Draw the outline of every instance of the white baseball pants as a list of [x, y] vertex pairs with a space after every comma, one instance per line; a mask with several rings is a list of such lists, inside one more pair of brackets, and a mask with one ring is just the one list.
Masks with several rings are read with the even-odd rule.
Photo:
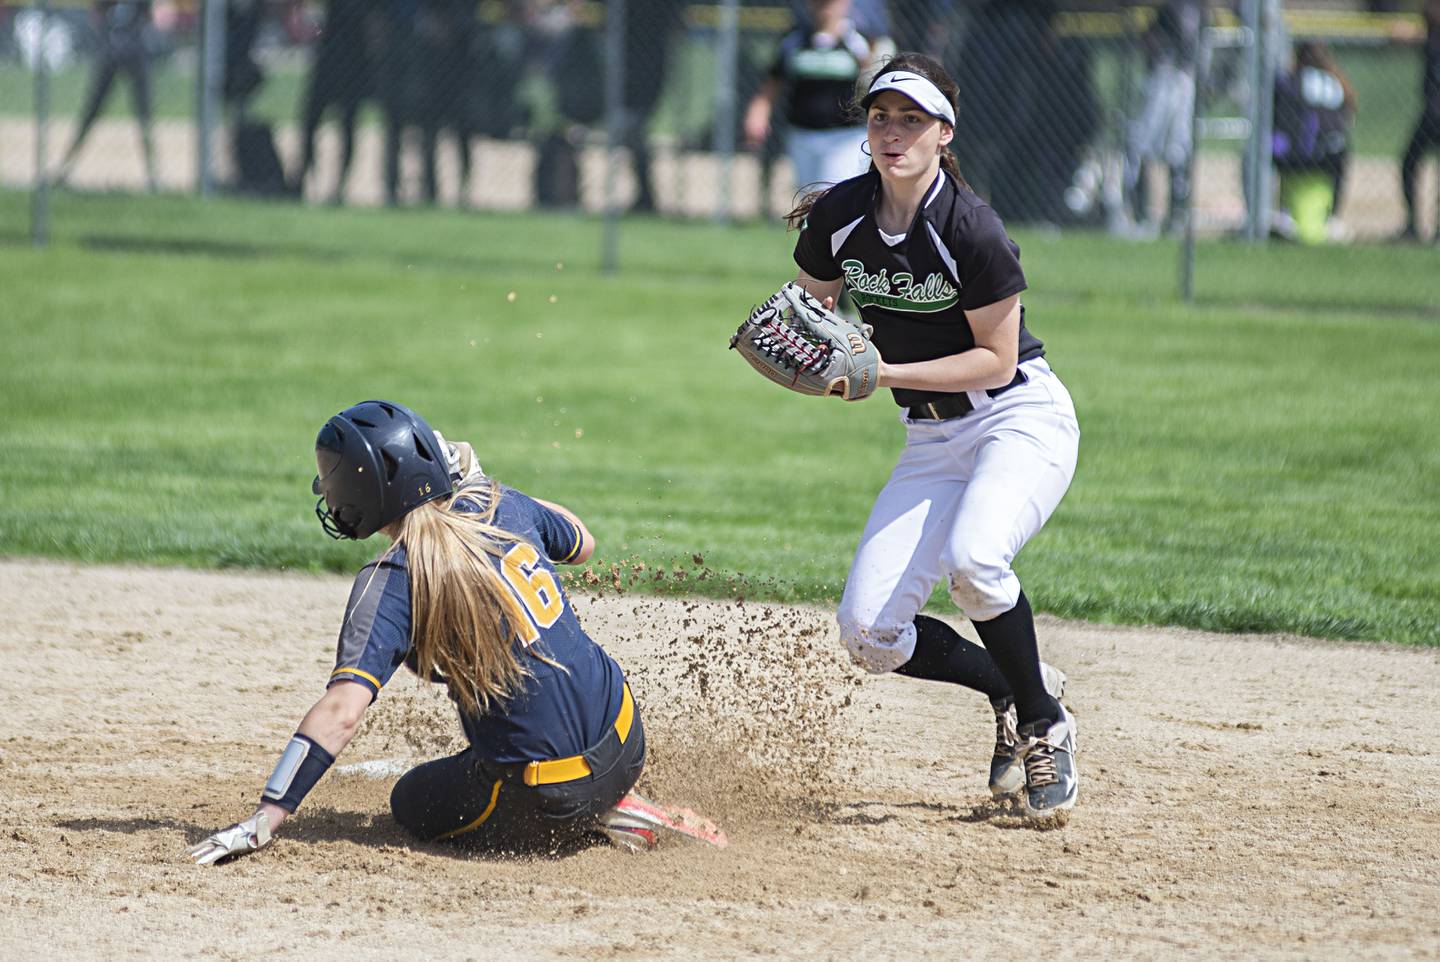
[[860, 540], [837, 615], [843, 642], [856, 663], [872, 673], [890, 672], [911, 659], [916, 641], [914, 619], [943, 577], [957, 606], [973, 621], [986, 621], [1009, 611], [1017, 603], [1021, 587], [1010, 563], [1052, 514], [1070, 484], [1077, 461], [1079, 430], [1071, 396], [1042, 357], [1020, 365], [1029, 380], [992, 399], [983, 391], [969, 392], [976, 409], [963, 417], [942, 421], [901, 418], [907, 433], [906, 445], [890, 478], [878, 496]]
[[791, 162], [794, 182], [797, 190], [813, 184], [831, 185], [859, 175], [868, 169], [871, 159], [860, 149], [866, 141], [866, 127], [860, 126], [818, 130], [792, 128], [787, 133], [787, 154]]

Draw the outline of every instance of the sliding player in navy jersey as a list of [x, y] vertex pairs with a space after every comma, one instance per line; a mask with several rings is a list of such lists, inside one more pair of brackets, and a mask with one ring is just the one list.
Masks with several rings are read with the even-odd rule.
[[330, 418], [317, 438], [316, 510], [327, 533], [338, 538], [363, 539], [380, 532], [392, 544], [356, 575], [327, 689], [298, 725], [249, 818], [209, 837], [189, 853], [205, 865], [264, 847], [351, 740], [364, 713], [400, 665], [447, 686], [469, 745], [458, 754], [424, 763], [401, 776], [391, 794], [395, 820], [420, 840], [462, 840], [483, 849], [510, 852], [555, 851], [588, 834], [602, 833], [628, 849], [650, 849], [662, 830], [676, 828], [723, 846], [724, 838], [713, 825], [675, 824], [677, 816], [630, 793], [645, 763], [645, 736], [638, 709], [619, 665], [582, 630], [557, 579], [555, 564], [585, 562], [595, 542], [573, 512], [500, 485], [482, 473], [468, 445], [450, 445], [413, 411], [393, 402], [369, 400]]

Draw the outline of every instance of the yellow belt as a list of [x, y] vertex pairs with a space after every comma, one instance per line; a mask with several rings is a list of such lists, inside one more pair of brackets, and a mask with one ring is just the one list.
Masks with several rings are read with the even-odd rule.
[[[528, 786], [567, 782], [591, 775], [593, 771], [583, 756], [577, 755], [560, 759], [530, 762], [524, 769], [523, 782]], [[627, 683], [622, 692], [622, 705], [613, 726], [622, 744], [627, 740], [634, 720], [634, 701]]]

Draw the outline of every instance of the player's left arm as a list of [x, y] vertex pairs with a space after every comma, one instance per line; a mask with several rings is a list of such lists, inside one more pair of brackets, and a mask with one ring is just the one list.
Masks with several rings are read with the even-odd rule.
[[878, 377], [880, 386], [953, 393], [1002, 387], [1014, 380], [1017, 363], [1021, 309], [1017, 293], [991, 304], [964, 312], [976, 343], [975, 347], [959, 353], [927, 361], [895, 364], [881, 362]]
[[188, 854], [200, 865], [209, 865], [227, 857], [248, 854], [268, 844], [274, 831], [287, 819], [354, 737], [360, 721], [373, 699], [372, 690], [359, 682], [340, 680], [330, 686], [302, 719], [265, 786], [260, 803], [249, 818], [216, 833], [191, 849]]
[[581, 564], [589, 560], [593, 554], [596, 543], [594, 538], [579, 517], [573, 512], [564, 506], [538, 498], [532, 498], [539, 504], [559, 514], [574, 525], [580, 539], [579, 550], [563, 562], [569, 564]]

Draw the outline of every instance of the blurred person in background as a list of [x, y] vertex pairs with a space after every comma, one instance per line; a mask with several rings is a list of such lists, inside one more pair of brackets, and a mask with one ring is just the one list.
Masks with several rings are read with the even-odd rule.
[[378, 88], [384, 115], [383, 179], [386, 204], [393, 207], [398, 205], [400, 197], [401, 157], [406, 130], [420, 124], [420, 101], [423, 95], [421, 80], [416, 66], [417, 50], [416, 30], [420, 11], [420, 0], [385, 0], [382, 7], [385, 41], [381, 50], [377, 73]]
[[227, 0], [225, 14], [223, 100], [237, 122], [246, 120], [252, 99], [265, 82], [265, 74], [255, 56], [255, 47], [263, 27], [267, 11], [264, 0]]
[[[891, 13], [895, 6], [885, 0], [851, 0], [849, 18], [855, 27], [870, 43], [872, 63], [894, 55], [897, 49], [893, 34]], [[809, 0], [791, 0], [790, 8], [795, 23], [802, 24], [810, 21]], [[920, 0], [930, 5], [935, 0]]]
[[1009, 222], [1056, 224], [1073, 219], [1065, 197], [1085, 159], [1084, 154], [1100, 129], [1100, 110], [1091, 75], [1090, 53], [1084, 41], [1059, 37], [1053, 24], [1059, 12], [1054, 0], [989, 0], [972, 16], [952, 73], [967, 97], [957, 120], [956, 140], [975, 189]]
[[464, 0], [389, 0], [383, 13], [385, 41], [378, 52], [379, 94], [385, 113], [384, 160], [384, 185], [386, 201], [391, 207], [399, 204], [402, 192], [402, 167], [408, 131], [419, 137], [421, 181], [418, 192], [423, 203], [434, 204], [438, 198], [437, 148], [440, 132], [450, 129], [456, 136], [461, 170], [460, 203], [468, 199], [476, 102], [474, 55], [478, 25], [475, 5]]
[[[544, 135], [538, 145], [535, 192], [541, 206], [567, 208], [580, 204], [579, 151], [589, 137], [590, 128], [606, 124], [605, 23], [586, 23], [583, 10], [576, 3], [539, 0], [531, 17], [537, 49], [534, 58], [554, 81], [562, 124]], [[658, 210], [648, 127], [666, 87], [677, 32], [682, 25], [685, 7], [680, 0], [627, 0], [622, 40], [624, 69], [622, 97], [621, 138], [632, 159], [636, 187], [631, 210], [640, 214]]]
[[[1440, 148], [1440, 0], [1428, 0], [1423, 10], [1427, 28], [1427, 37], [1423, 50], [1422, 109], [1404, 154], [1401, 170], [1402, 186], [1406, 209], [1406, 225], [1400, 236], [1402, 240], [1419, 240], [1417, 212], [1416, 181], [1419, 164], [1424, 155]], [[1435, 241], [1440, 244], [1440, 224], [1436, 224]]]
[[1194, 63], [1203, 13], [1200, 0], [1174, 0], [1160, 8], [1141, 40], [1147, 71], [1139, 114], [1130, 122], [1127, 133], [1124, 184], [1128, 228], [1138, 228], [1143, 235], [1158, 233], [1151, 224], [1146, 168], [1149, 163], [1161, 163], [1167, 170], [1170, 189], [1162, 228], [1167, 232], [1175, 228], [1177, 211], [1183, 208], [1189, 189], [1187, 174], [1192, 145], [1191, 124], [1195, 102]]
[[888, 0], [893, 45], [904, 50], [922, 52], [941, 59], [951, 44], [957, 21], [956, 0]]
[[604, 88], [600, 41], [594, 29], [578, 24], [579, 5], [573, 0], [527, 0], [523, 6], [527, 39], [526, 64], [552, 81], [559, 117], [553, 126], [535, 131], [537, 136], [533, 191], [539, 207], [565, 209], [576, 207], [580, 200], [579, 151], [589, 133], [587, 128], [602, 121], [604, 114]]
[[313, 63], [307, 78], [302, 125], [302, 153], [299, 169], [294, 178], [297, 193], [301, 192], [315, 162], [315, 136], [326, 112], [333, 108], [340, 110], [341, 153], [337, 181], [329, 202], [341, 204], [353, 154], [355, 129], [361, 104], [375, 94], [374, 76], [379, 64], [384, 27], [367, 0], [328, 0], [316, 45]]
[[457, 199], [458, 206], [468, 206], [473, 153], [474, 115], [477, 109], [474, 56], [478, 23], [474, 0], [422, 0], [416, 31], [419, 54], [415, 64], [420, 92], [416, 105], [421, 137], [422, 197], [426, 204], [436, 204], [438, 197], [437, 166], [438, 141], [442, 131], [453, 132], [458, 153], [460, 177]]
[[135, 2], [102, 1], [95, 4], [94, 13], [100, 40], [88, 91], [77, 132], [63, 160], [54, 181], [56, 188], [67, 184], [77, 157], [119, 74], [124, 73], [130, 81], [132, 100], [142, 142], [147, 190], [153, 193], [158, 190], [151, 126], [152, 110], [150, 71], [149, 31], [152, 13], [150, 0]]
[[[226, 12], [223, 98], [227, 113], [236, 174], [230, 188], [240, 193], [263, 197], [293, 197], [297, 192], [281, 161], [272, 124], [267, 120], [252, 116], [250, 110], [256, 96], [268, 79], [256, 55], [256, 48], [265, 29], [279, 9], [263, 0], [227, 0]], [[294, 8], [294, 3], [289, 0], [283, 6], [287, 16]]]
[[653, 156], [649, 143], [649, 125], [662, 95], [674, 52], [674, 41], [683, 21], [685, 5], [679, 0], [627, 0], [626, 7], [624, 97], [624, 142], [632, 157], [637, 192], [631, 210], [641, 213], [651, 213], [658, 210], [654, 186]]
[[746, 146], [758, 150], [770, 135], [777, 102], [786, 124], [786, 145], [796, 188], [837, 183], [863, 173], [869, 162], [862, 150], [866, 128], [849, 110], [855, 85], [872, 66], [874, 48], [849, 18], [850, 0], [810, 0], [809, 18], [784, 35], [766, 79], [747, 106], [743, 123]]
[[1280, 178], [1280, 202], [1275, 228], [1279, 236], [1314, 243], [1345, 237], [1338, 224], [1328, 224], [1339, 205], [1348, 159], [1357, 102], [1354, 89], [1324, 43], [1310, 40], [1295, 47], [1295, 68], [1277, 77], [1274, 106], [1273, 159]]
[[475, 90], [473, 94], [476, 106], [472, 113], [473, 128], [477, 136], [501, 139], [522, 137], [530, 116], [530, 107], [521, 96], [522, 83], [529, 65], [533, 34], [527, 22], [526, 0], [504, 0], [498, 8], [499, 17], [486, 21], [476, 34], [473, 52]]
[[[893, 35], [902, 25], [890, 15], [896, 6], [881, 0], [852, 0], [850, 18], [856, 29], [870, 42], [872, 66], [897, 50]], [[782, 118], [773, 123], [761, 146], [755, 149], [760, 166], [760, 210], [762, 217], [766, 215], [775, 180], [777, 161], [785, 152], [785, 124]], [[738, 85], [739, 102], [748, 105], [770, 75], [770, 66], [773, 59], [773, 51], [760, 48], [758, 57], [751, 56], [753, 45], [741, 47], [741, 80]], [[791, 0], [790, 11], [793, 24], [804, 24], [810, 21], [809, 0]], [[750, 146], [745, 130], [745, 110], [739, 118], [739, 143]], [[788, 211], [794, 204], [787, 200], [780, 212]], [[933, 0], [914, 0], [921, 4], [930, 4]]]

